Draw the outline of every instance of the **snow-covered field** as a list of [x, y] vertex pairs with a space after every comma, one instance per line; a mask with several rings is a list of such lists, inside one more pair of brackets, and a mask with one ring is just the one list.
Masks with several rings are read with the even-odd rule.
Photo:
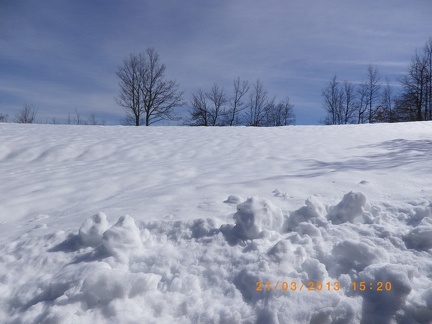
[[0, 323], [368, 323], [432, 323], [432, 122], [423, 123], [341, 126], [304, 126], [273, 128], [110, 127], [0, 124]]

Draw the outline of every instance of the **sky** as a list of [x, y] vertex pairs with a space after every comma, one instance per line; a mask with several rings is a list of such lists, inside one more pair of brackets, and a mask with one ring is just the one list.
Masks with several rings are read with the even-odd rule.
[[[359, 83], [365, 79], [368, 64], [377, 65], [383, 80], [388, 77], [397, 91], [399, 77], [405, 73], [416, 50], [421, 48], [432, 35], [432, 0], [366, 0], [362, 1], [346, 0], [267, 0], [231, 0], [209, 1], [196, 0], [130, 1], [94, 0], [90, 1], [56, 0], [33, 1], [27, 0], [0, 0], [0, 113], [8, 114], [10, 120], [26, 103], [38, 107], [37, 119], [41, 122], [53, 120], [62, 121], [77, 110], [84, 119], [93, 113], [108, 124], [119, 124], [125, 114], [115, 101], [119, 88], [116, 72], [124, 59], [132, 53], [141, 53], [151, 46], [156, 49], [166, 67], [166, 79], [177, 81], [186, 101], [191, 100], [191, 94], [198, 89], [209, 90], [215, 82], [229, 93], [232, 87], [232, 80], [237, 77], [252, 82], [259, 78], [270, 95], [282, 99], [289, 97], [299, 124], [318, 124], [324, 115], [321, 92], [333, 75], [337, 74], [338, 79]], [[181, 110], [187, 112], [187, 106]]]

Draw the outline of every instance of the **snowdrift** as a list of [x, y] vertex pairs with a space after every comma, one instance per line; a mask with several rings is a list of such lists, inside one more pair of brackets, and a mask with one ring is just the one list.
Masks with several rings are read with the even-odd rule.
[[[0, 323], [367, 323], [432, 323], [432, 191], [428, 160], [432, 154], [420, 147], [408, 148], [398, 139], [401, 148], [387, 143], [401, 131], [386, 125], [335, 127], [296, 127], [265, 129], [206, 129], [175, 128], [133, 129], [110, 127], [23, 126], [2, 124], [0, 128], [0, 169], [6, 180], [1, 183], [0, 308]], [[407, 140], [432, 144], [432, 123], [394, 125], [405, 131]], [[282, 152], [287, 141], [298, 142], [307, 134], [310, 138], [303, 144], [304, 154]], [[386, 154], [400, 151], [416, 159], [397, 165]], [[354, 139], [366, 129], [375, 133], [353, 144]], [[351, 159], [358, 155], [370, 167], [364, 170]], [[130, 144], [129, 139], [145, 135], [144, 144]], [[400, 192], [398, 183], [402, 178], [405, 191]], [[324, 155], [326, 144], [333, 149]], [[342, 138], [334, 147], [334, 137]], [[207, 142], [205, 153], [199, 148]], [[310, 195], [298, 196], [308, 190]]]

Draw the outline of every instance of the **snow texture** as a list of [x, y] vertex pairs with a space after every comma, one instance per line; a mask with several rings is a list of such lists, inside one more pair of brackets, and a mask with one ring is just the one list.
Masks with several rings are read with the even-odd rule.
[[[160, 127], [146, 128], [0, 124], [0, 323], [313, 323], [432, 323], [432, 149], [432, 122], [387, 125], [353, 125], [337, 127], [221, 128]], [[310, 282], [316, 288], [307, 289]]]

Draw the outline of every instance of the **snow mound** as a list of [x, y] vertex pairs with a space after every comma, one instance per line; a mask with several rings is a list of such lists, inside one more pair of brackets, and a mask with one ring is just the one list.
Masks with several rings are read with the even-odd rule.
[[[414, 269], [412, 266], [393, 264], [388, 264], [384, 265], [373, 265], [369, 266], [359, 273], [359, 281], [363, 281], [368, 285], [372, 284], [372, 290], [369, 285], [362, 293], [363, 299], [362, 320], [366, 323], [389, 323], [394, 316], [402, 307], [407, 297], [411, 291], [412, 281], [414, 274]], [[381, 287], [382, 291], [378, 290], [380, 283], [382, 283]]]
[[282, 227], [284, 217], [281, 209], [275, 206], [267, 199], [254, 196], [249, 198], [244, 202], [237, 205], [237, 212], [233, 215], [235, 223], [232, 233], [237, 237], [244, 240], [249, 239], [256, 239], [262, 237], [263, 233], [263, 230], [280, 231]]
[[[289, 218], [285, 221], [284, 228], [285, 231], [295, 231], [300, 223], [307, 223], [305, 222], [316, 224], [321, 226], [328, 222], [325, 220], [326, 210], [324, 206], [315, 196], [310, 196], [305, 202], [305, 206], [301, 207], [301, 208], [290, 213]], [[312, 230], [316, 235], [318, 234]]]
[[432, 248], [432, 217], [424, 217], [419, 224], [406, 235], [403, 238], [408, 248], [420, 250], [427, 250]]
[[306, 272], [309, 281], [320, 281], [320, 282], [324, 281], [324, 279], [328, 277], [327, 269], [326, 268], [324, 264], [320, 263], [317, 259], [309, 258], [303, 262], [301, 266], [302, 270]]
[[139, 229], [136, 225], [134, 219], [128, 215], [120, 217], [116, 224], [103, 233], [102, 240], [103, 246], [108, 254], [114, 256], [118, 256], [134, 254], [139, 251], [140, 251], [143, 246]]
[[102, 242], [102, 235], [110, 226], [104, 213], [100, 212], [85, 220], [79, 229], [79, 235], [83, 244], [86, 246], [92, 246], [92, 247], [96, 246]]
[[385, 263], [389, 262], [389, 257], [385, 250], [377, 246], [370, 241], [366, 240], [359, 242], [351, 239], [347, 239], [338, 243], [333, 247], [332, 254], [334, 258], [334, 269], [337, 275], [354, 271], [358, 272], [361, 271], [368, 266], [372, 264]]
[[156, 291], [158, 283], [162, 277], [159, 275], [151, 273], [131, 273], [127, 271], [106, 268], [104, 269], [100, 269], [89, 274], [83, 282], [81, 291], [88, 308], [91, 308], [101, 304], [107, 305], [115, 299], [133, 298], [140, 295], [150, 292], [151, 293]]
[[263, 298], [262, 294], [258, 293], [256, 287], [257, 283], [261, 280], [260, 276], [257, 273], [255, 268], [253, 272], [251, 269], [245, 268], [238, 273], [234, 278], [233, 283], [236, 287], [241, 293], [243, 297], [243, 299], [249, 302], [259, 300], [257, 299]]
[[350, 192], [345, 194], [342, 200], [335, 206], [330, 207], [329, 212], [327, 216], [330, 221], [334, 224], [341, 224], [347, 222], [354, 223], [358, 222], [363, 223], [372, 223], [372, 215], [364, 210], [364, 208], [366, 205], [366, 198], [364, 194], [360, 192]]
[[242, 198], [237, 195], [230, 195], [224, 202], [224, 203], [233, 204], [237, 204], [241, 203], [242, 199]]
[[306, 255], [303, 247], [297, 244], [292, 244], [291, 240], [287, 239], [283, 239], [276, 243], [267, 253], [271, 261], [281, 264], [282, 263], [288, 263], [287, 267], [299, 268], [304, 261], [306, 257]]

